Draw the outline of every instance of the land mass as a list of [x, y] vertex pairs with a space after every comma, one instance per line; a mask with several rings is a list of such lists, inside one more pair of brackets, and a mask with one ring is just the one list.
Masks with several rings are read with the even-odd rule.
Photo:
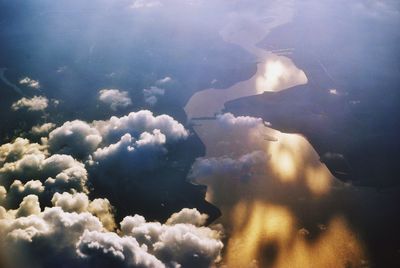
[[380, 188], [399, 185], [399, 182], [394, 174], [398, 174], [400, 170], [398, 165], [397, 156], [400, 145], [396, 132], [390, 130], [390, 125], [378, 124], [371, 124], [371, 118], [374, 118], [375, 109], [362, 109], [359, 103], [345, 101], [346, 96], [339, 96], [314, 88], [312, 84], [297, 86], [281, 92], [266, 92], [261, 95], [247, 97], [227, 102], [225, 111], [230, 112], [237, 116], [242, 115], [248, 115], [262, 118], [271, 123], [273, 128], [289, 133], [300, 133], [307, 138], [321, 157], [321, 161], [325, 163], [334, 176], [343, 181], [351, 181], [354, 185], [375, 187]]

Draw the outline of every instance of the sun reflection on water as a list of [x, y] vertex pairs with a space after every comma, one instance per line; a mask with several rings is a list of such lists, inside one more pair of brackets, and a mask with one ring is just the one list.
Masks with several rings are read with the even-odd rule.
[[248, 267], [252, 264], [256, 267], [362, 267], [365, 256], [363, 247], [359, 240], [353, 233], [343, 218], [339, 217], [333, 217], [325, 229], [321, 229], [318, 237], [313, 240], [308, 238], [309, 232], [303, 229], [299, 231], [295, 217], [288, 207], [257, 201], [252, 202], [239, 202], [233, 210], [231, 219], [233, 223], [232, 237], [229, 239], [225, 261], [226, 267]]
[[266, 149], [270, 155], [270, 167], [275, 175], [281, 182], [290, 183], [303, 179], [305, 184], [312, 193], [318, 195], [326, 193], [329, 191], [333, 177], [325, 166], [320, 163], [318, 156], [303, 136], [295, 134], [291, 134], [279, 133], [277, 142], [266, 144]]
[[[245, 182], [220, 174], [216, 177], [199, 178], [198, 182], [209, 185], [207, 199], [219, 207], [223, 214], [219, 221], [226, 229], [228, 239], [226, 245], [222, 266], [227, 267], [347, 267], [362, 267], [366, 256], [362, 241], [352, 229], [344, 216], [337, 212], [335, 202], [332, 193], [333, 187], [341, 186], [320, 161], [317, 153], [302, 135], [282, 133], [264, 126], [253, 129], [231, 131], [228, 136], [215, 124], [215, 129], [213, 139], [203, 139], [210, 148], [214, 142], [224, 139], [223, 147], [208, 151], [215, 155], [219, 152], [234, 151], [240, 155], [246, 150], [263, 150], [268, 156], [265, 162], [252, 167], [252, 177]], [[209, 132], [209, 126], [204, 125], [196, 128], [196, 132], [203, 138], [203, 132]], [[276, 138], [276, 141], [264, 140], [265, 135]], [[318, 211], [321, 207], [329, 211]], [[319, 228], [321, 221], [325, 228]]]
[[261, 93], [265, 91], [278, 91], [292, 86], [306, 84], [308, 80], [304, 72], [296, 67], [293, 63], [285, 57], [271, 55], [267, 60], [264, 65], [260, 75], [256, 79], [256, 88], [258, 93]]

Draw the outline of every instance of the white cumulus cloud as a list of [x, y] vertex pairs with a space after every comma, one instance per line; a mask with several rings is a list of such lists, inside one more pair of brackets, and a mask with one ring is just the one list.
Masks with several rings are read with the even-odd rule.
[[67, 121], [61, 126], [55, 129], [49, 134], [49, 138], [48, 142], [50, 151], [54, 152], [70, 154], [79, 158], [84, 158], [95, 150], [102, 140], [102, 138], [98, 130], [94, 128], [87, 123], [83, 121], [77, 120], [72, 121]]
[[165, 77], [156, 81], [157, 86], [158, 85], [161, 85], [166, 84], [172, 81], [172, 78], [168, 76]]
[[115, 111], [120, 108], [125, 108], [131, 105], [132, 103], [127, 91], [121, 91], [117, 89], [103, 89], [99, 91], [99, 100], [104, 103], [108, 105], [111, 109]]
[[17, 101], [12, 104], [11, 108], [15, 111], [19, 110], [23, 108], [27, 109], [29, 111], [40, 111], [45, 110], [48, 106], [48, 102], [49, 102], [47, 98], [43, 96], [35, 96], [31, 98], [28, 98], [24, 97]]
[[41, 136], [42, 135], [47, 135], [50, 131], [56, 127], [57, 126], [53, 123], [44, 123], [44, 124], [33, 126], [31, 130], [31, 133], [35, 135]]
[[165, 93], [165, 89], [154, 86], [151, 86], [151, 87], [147, 89], [143, 89], [143, 93], [145, 102], [150, 105], [153, 106], [158, 102], [159, 97], [163, 96]]
[[253, 168], [257, 165], [261, 164], [265, 164], [267, 161], [267, 157], [265, 153], [261, 151], [255, 151], [250, 153], [242, 155], [239, 157], [234, 159], [226, 156], [218, 157], [202, 158], [198, 158], [193, 165], [191, 170], [190, 177], [194, 179], [206, 177], [211, 176], [226, 176], [246, 178], [250, 176]]
[[19, 83], [35, 89], [39, 89], [40, 88], [40, 84], [39, 81], [32, 79], [28, 77], [25, 77], [19, 81]]

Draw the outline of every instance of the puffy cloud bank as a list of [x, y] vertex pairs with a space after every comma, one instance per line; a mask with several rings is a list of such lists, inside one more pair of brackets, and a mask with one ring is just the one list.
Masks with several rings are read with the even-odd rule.
[[[120, 185], [116, 181], [120, 180], [123, 175], [139, 174], [142, 170], [149, 170], [163, 164], [160, 158], [168, 154], [168, 149], [188, 137], [188, 131], [178, 122], [168, 115], [155, 116], [149, 111], [137, 111], [121, 117], [112, 117], [108, 120], [96, 121], [89, 123], [80, 120], [70, 121], [51, 131], [48, 136], [43, 138], [43, 144], [33, 143], [23, 138], [17, 138], [13, 142], [0, 145], [0, 183], [10, 191], [5, 201], [12, 207], [20, 203], [23, 197], [29, 194], [35, 194], [41, 196], [48, 204], [52, 194], [56, 192], [88, 192], [88, 167], [92, 173], [92, 183], [96, 182], [109, 185]], [[55, 126], [52, 123], [34, 127], [32, 131], [39, 133], [48, 131]], [[111, 173], [114, 179], [109, 178]], [[129, 185], [132, 181], [124, 183]]]
[[[209, 267], [220, 260], [220, 256], [223, 246], [220, 228], [215, 229], [205, 226], [208, 216], [195, 209], [186, 208], [171, 215], [164, 223], [156, 221], [150, 222], [140, 215], [125, 214], [123, 220], [117, 226], [114, 213], [119, 207], [114, 207], [109, 199], [98, 195], [96, 191], [96, 178], [110, 183], [112, 187], [107, 189], [118, 198], [122, 198], [118, 192], [138, 185], [135, 177], [128, 180], [121, 180], [119, 176], [141, 170], [147, 165], [152, 168], [160, 164], [159, 157], [168, 154], [168, 150], [187, 138], [189, 134], [184, 126], [168, 115], [155, 116], [149, 111], [137, 111], [121, 117], [112, 117], [107, 120], [88, 122], [79, 120], [69, 121], [54, 129], [55, 125], [50, 123], [36, 126], [30, 132], [44, 136], [41, 143], [36, 143], [24, 138], [17, 138], [13, 141], [0, 146], [0, 250], [4, 267], [55, 267], [59, 266], [76, 267]], [[117, 205], [131, 206], [126, 201]]]
[[144, 132], [151, 132], [156, 129], [160, 130], [166, 136], [168, 140], [175, 141], [187, 138], [188, 132], [183, 125], [170, 116], [165, 114], [156, 116], [150, 111], [146, 110], [141, 110], [141, 111], [129, 113], [128, 115], [120, 117], [113, 116], [109, 120], [101, 121], [93, 121], [93, 127], [97, 129], [106, 140], [115, 140], [116, 137], [120, 138], [124, 134], [128, 133], [135, 137]]
[[91, 203], [83, 196], [63, 194], [58, 194], [53, 198], [55, 206], [41, 210], [36, 195], [26, 196], [16, 211], [7, 211], [0, 206], [0, 222], [1, 246], [2, 252], [7, 253], [6, 264], [10, 267], [52, 267], [59, 265], [74, 267], [208, 267], [219, 260], [223, 245], [221, 241], [221, 232], [208, 227], [198, 226], [192, 223], [203, 223], [206, 216], [193, 209], [187, 209], [175, 214], [164, 224], [157, 222], [147, 222], [141, 215], [126, 216], [120, 224], [120, 231], [109, 231], [104, 227], [103, 222], [90, 208]]
[[54, 153], [54, 152], [63, 153], [69, 154], [79, 158], [83, 158], [87, 156], [96, 149], [101, 142], [102, 138], [98, 130], [94, 128], [87, 123], [78, 119], [73, 121], [67, 121], [61, 126], [55, 129], [49, 133], [49, 150]]
[[10, 187], [10, 192], [7, 196], [7, 200], [11, 206], [18, 202], [21, 198], [30, 193], [50, 195], [55, 192], [64, 191], [76, 191], [87, 192], [87, 185], [88, 175], [84, 164], [75, 159], [69, 155], [57, 154], [49, 155], [45, 146], [35, 143], [31, 143], [26, 139], [18, 138], [13, 142], [0, 146], [0, 184], [6, 187]]
[[87, 157], [97, 150], [104, 151], [110, 150], [121, 145], [120, 141], [124, 135], [129, 134], [132, 139], [137, 139], [136, 144], [142, 146], [146, 143], [153, 137], [158, 137], [165, 136], [165, 142], [157, 142], [161, 145], [169, 141], [174, 142], [187, 138], [188, 132], [181, 124], [171, 117], [167, 115], [154, 116], [152, 112], [146, 110], [142, 110], [137, 112], [132, 112], [125, 116], [119, 117], [112, 116], [109, 120], [97, 121], [90, 123], [78, 120], [65, 122], [63, 125], [53, 130], [49, 135], [49, 150], [52, 152], [67, 153], [75, 156], [79, 158], [83, 158]]

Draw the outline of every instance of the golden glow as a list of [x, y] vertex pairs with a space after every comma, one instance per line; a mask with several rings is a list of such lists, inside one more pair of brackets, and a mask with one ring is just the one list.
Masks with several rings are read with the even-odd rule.
[[205, 200], [209, 202], [212, 202], [213, 198], [213, 193], [212, 189], [207, 189], [206, 196], [205, 195]]
[[299, 232], [299, 228], [296, 223], [294, 215], [286, 207], [274, 205], [257, 201], [250, 203], [245, 203], [242, 201], [234, 208], [231, 220], [233, 221], [233, 234], [229, 240], [225, 257], [225, 263], [227, 267], [249, 267], [250, 264], [258, 263], [258, 267], [346, 267], [349, 263], [358, 268], [365, 257], [361, 244], [355, 235], [351, 232], [343, 218], [333, 218], [329, 223], [327, 229], [322, 231], [319, 237], [314, 241], [307, 241], [308, 232]]
[[279, 84], [279, 82], [282, 78], [285, 73], [285, 68], [283, 64], [279, 61], [275, 60], [273, 61], [267, 62], [265, 67], [265, 71], [263, 75], [257, 78], [256, 83], [256, 85], [258, 92], [269, 91], [274, 91], [274, 90]]
[[[282, 133], [264, 126], [248, 129], [233, 130], [228, 133], [217, 125], [212, 128], [206, 125], [196, 127], [196, 131], [207, 145], [207, 156], [225, 155], [234, 151], [232, 157], [236, 158], [250, 151], [264, 150], [267, 156], [266, 161], [251, 167], [251, 178], [244, 181], [237, 178], [232, 178], [232, 174], [211, 176], [200, 178], [197, 181], [208, 186], [207, 199], [221, 209], [222, 217], [217, 221], [225, 227], [227, 239], [222, 263], [222, 267], [329, 267], [344, 267], [348, 264], [358, 268], [366, 258], [362, 242], [349, 227], [345, 218], [329, 214], [340, 210], [342, 204], [335, 201], [331, 191], [333, 185], [339, 186], [324, 164], [320, 162], [318, 155], [306, 139], [302, 135]], [[318, 228], [321, 223], [327, 228]], [[313, 210], [309, 213], [304, 213], [309, 209]], [[213, 132], [210, 139], [210, 128]], [[264, 137], [275, 137], [268, 140]], [[304, 226], [304, 221], [310, 225]], [[320, 207], [325, 210], [319, 212]]]
[[344, 219], [340, 217], [336, 217], [331, 220], [328, 225], [326, 230], [323, 230], [319, 238], [312, 242], [307, 241], [306, 236], [298, 234], [294, 240], [290, 248], [287, 252], [283, 252], [277, 259], [275, 267], [291, 267], [295, 268], [310, 267], [362, 267], [366, 262], [366, 258], [363, 247], [357, 237], [351, 232]]
[[315, 194], [318, 195], [326, 194], [330, 189], [331, 184], [331, 180], [329, 172], [324, 166], [319, 166], [315, 167], [313, 166], [309, 166], [305, 168], [306, 183], [310, 191]]
[[299, 181], [304, 180], [304, 184], [314, 195], [321, 195], [329, 192], [333, 177], [325, 166], [319, 162], [319, 159], [316, 153], [310, 147], [306, 139], [300, 135], [280, 133], [278, 140], [278, 142], [267, 144], [267, 150], [271, 156], [270, 162], [271, 168], [275, 175], [281, 182], [286, 183], [301, 182]]
[[257, 77], [256, 82], [256, 88], [258, 93], [261, 93], [265, 91], [277, 91], [296, 85], [306, 84], [308, 80], [304, 72], [296, 67], [293, 62], [289, 61], [288, 58], [279, 56], [271, 56], [266, 62], [263, 69], [262, 74]]
[[258, 260], [260, 247], [267, 241], [276, 241], [283, 243], [290, 239], [290, 234], [293, 223], [293, 219], [289, 211], [282, 207], [270, 205], [266, 205], [260, 202], [256, 202], [247, 207], [248, 210], [244, 210], [245, 205], [243, 203], [239, 203], [234, 209], [232, 220], [234, 223], [234, 228], [233, 235], [230, 239], [227, 248], [226, 258], [228, 267], [247, 267], [254, 260]]
[[275, 168], [278, 176], [281, 180], [283, 182], [287, 182], [294, 181], [296, 178], [296, 167], [295, 160], [292, 154], [287, 151], [282, 151], [284, 152], [280, 152], [272, 157], [275, 159]]
[[[208, 186], [207, 199], [221, 209], [223, 215], [219, 220], [226, 230], [227, 240], [222, 266], [227, 268], [248, 267], [361, 267], [365, 256], [361, 241], [348, 226], [345, 218], [332, 215], [342, 208], [343, 204], [337, 201], [334, 192], [330, 192], [335, 180], [312, 147], [305, 138], [299, 135], [281, 133], [269, 128], [227, 130], [209, 120], [194, 128], [207, 149], [207, 157], [217, 157], [226, 156], [237, 158], [244, 154], [261, 149], [267, 154], [267, 161], [252, 168], [250, 177], [244, 181], [237, 178], [232, 178], [231, 174], [198, 178], [198, 182]], [[266, 91], [279, 91], [295, 86], [306, 84], [308, 80], [304, 72], [300, 69], [288, 58], [268, 53], [256, 46], [259, 37], [264, 37], [272, 22], [258, 26], [259, 20], [252, 20], [251, 16], [244, 18], [233, 15], [229, 19], [233, 21], [220, 32], [225, 41], [239, 45], [258, 58], [257, 73], [248, 80], [240, 82], [224, 90], [211, 88], [197, 93], [191, 98], [185, 108], [188, 118], [212, 116], [222, 111], [226, 102], [247, 96], [260, 94]], [[286, 12], [272, 18], [283, 19]], [[304, 222], [312, 225], [305, 229]], [[268, 137], [274, 137], [279, 141], [274, 141]], [[329, 94], [340, 93], [335, 90]], [[322, 223], [325, 228], [318, 228]], [[304, 213], [309, 209], [314, 211]], [[282, 6], [278, 2], [280, 11]]]
[[282, 182], [292, 182], [296, 180], [298, 176], [298, 170], [302, 167], [298, 164], [301, 164], [303, 155], [301, 148], [302, 145], [301, 136], [292, 134], [286, 134], [280, 133], [279, 137], [277, 142], [267, 144], [267, 150], [270, 156], [271, 156], [270, 163], [272, 171], [273, 171], [278, 179]]

